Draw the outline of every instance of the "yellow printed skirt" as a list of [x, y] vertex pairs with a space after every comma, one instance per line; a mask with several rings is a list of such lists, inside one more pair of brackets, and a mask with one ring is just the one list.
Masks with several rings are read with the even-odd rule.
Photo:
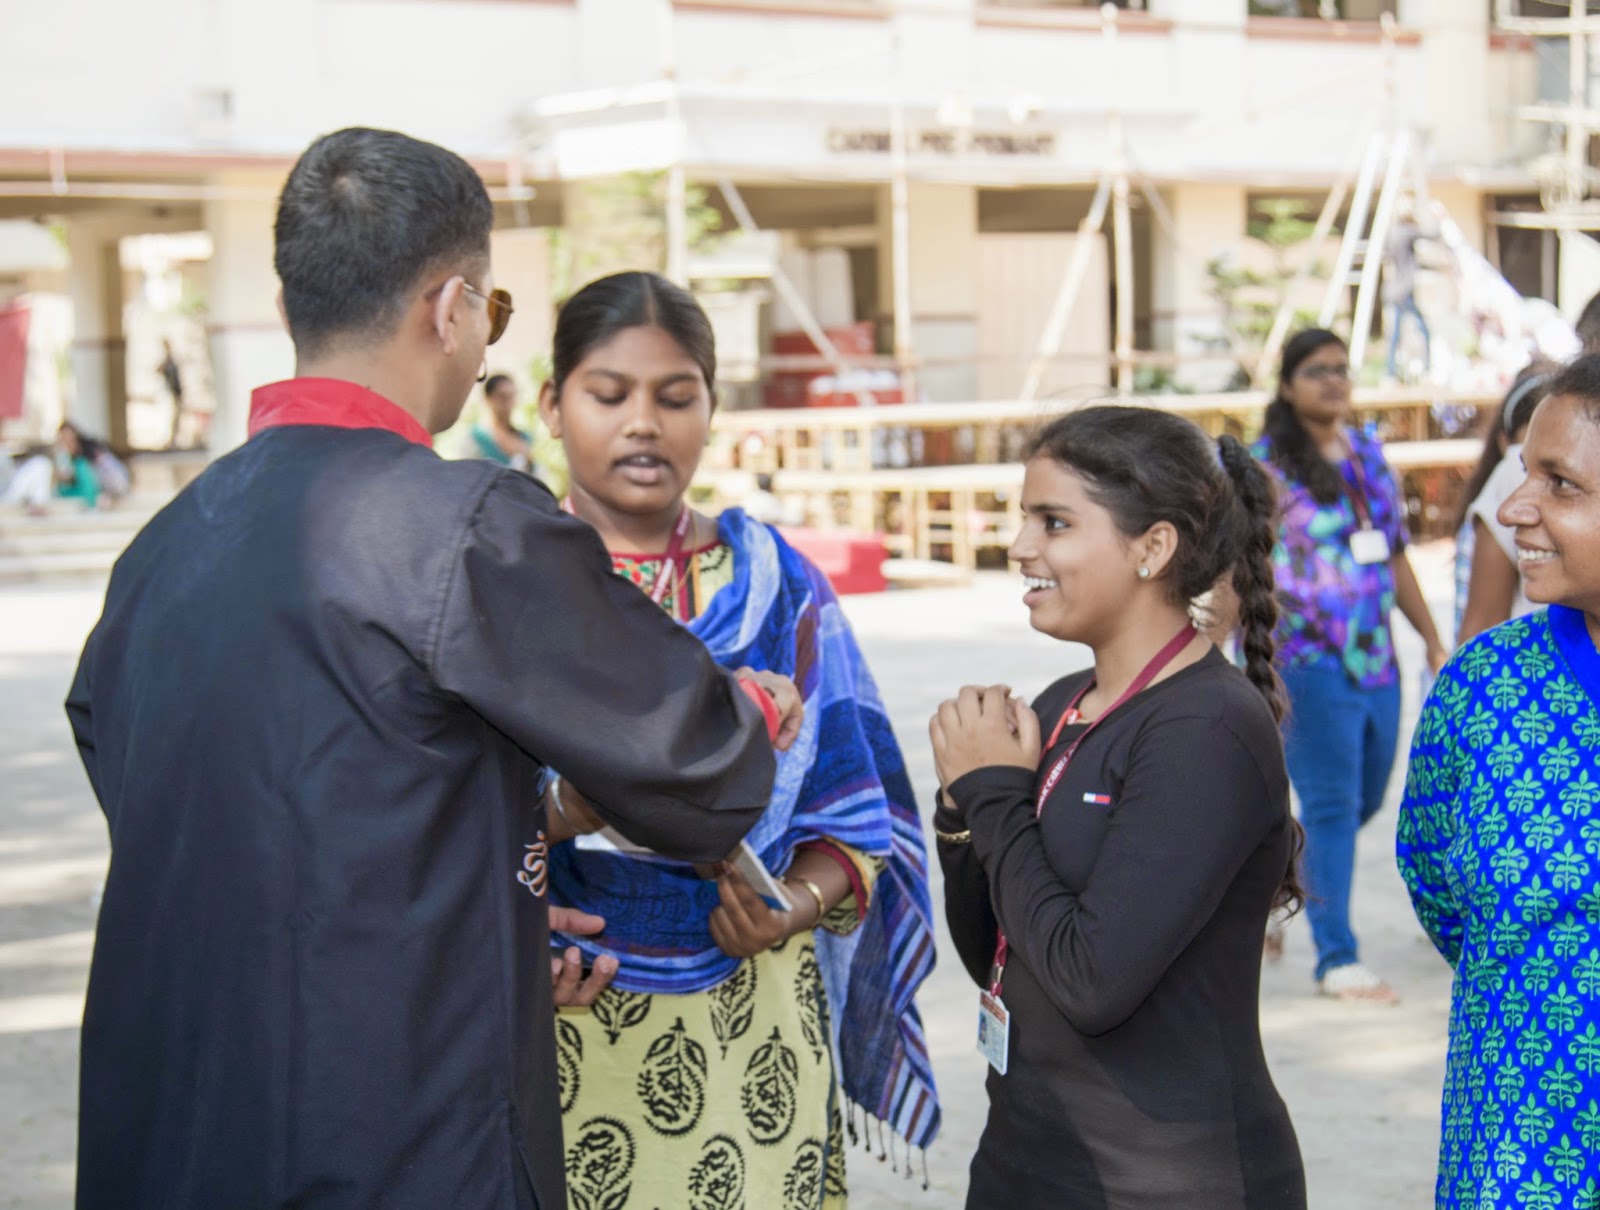
[[829, 1042], [828, 1007], [809, 932], [742, 963], [733, 977], [708, 992], [683, 995], [627, 993], [608, 988], [589, 1011], [563, 1011], [557, 1018], [558, 1059], [571, 1210], [843, 1210], [847, 1205], [841, 1107]]

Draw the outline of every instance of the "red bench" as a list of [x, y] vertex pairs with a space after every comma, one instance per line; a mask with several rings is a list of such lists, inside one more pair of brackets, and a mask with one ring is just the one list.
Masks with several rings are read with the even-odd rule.
[[840, 595], [879, 592], [886, 590], [887, 582], [882, 569], [888, 553], [880, 535], [844, 530], [836, 531], [782, 527], [781, 532], [788, 542], [807, 557], [827, 576], [835, 591]]

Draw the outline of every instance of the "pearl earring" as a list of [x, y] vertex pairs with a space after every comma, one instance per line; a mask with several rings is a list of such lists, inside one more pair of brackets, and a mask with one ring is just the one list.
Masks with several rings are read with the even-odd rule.
[[1137, 574], [1139, 578], [1147, 580], [1151, 574], [1149, 567], [1141, 565], [1138, 569]]

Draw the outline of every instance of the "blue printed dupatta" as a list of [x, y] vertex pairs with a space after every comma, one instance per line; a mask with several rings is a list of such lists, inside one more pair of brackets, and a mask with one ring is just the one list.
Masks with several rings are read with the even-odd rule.
[[[835, 840], [886, 862], [861, 926], [845, 937], [818, 930], [816, 956], [829, 1002], [840, 1080], [847, 1096], [915, 1146], [925, 1147], [937, 1133], [941, 1112], [914, 992], [935, 965], [925, 848], [912, 789], [882, 701], [831, 587], [821, 573], [771, 529], [732, 508], [719, 518], [719, 536], [734, 552], [734, 578], [688, 626], [723, 667], [769, 669], [794, 678], [806, 705], [802, 732], [788, 752], [779, 753], [772, 801], [747, 838], [769, 869], [781, 875], [798, 845], [815, 840]], [[709, 990], [734, 975], [741, 961], [723, 953], [711, 938], [707, 921], [719, 901], [717, 888], [684, 863], [571, 844], [557, 845], [551, 857], [550, 900], [604, 916], [608, 926], [599, 938], [561, 936], [591, 959], [609, 953], [620, 962], [614, 986], [630, 992], [684, 994]]]

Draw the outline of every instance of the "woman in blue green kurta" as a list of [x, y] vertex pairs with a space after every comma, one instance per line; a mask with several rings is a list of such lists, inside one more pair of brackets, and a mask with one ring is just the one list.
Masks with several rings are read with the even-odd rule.
[[1415, 732], [1398, 832], [1398, 861], [1421, 923], [1455, 971], [1436, 1201], [1438, 1208], [1600, 1209], [1600, 680], [1600, 358], [1584, 358], [1559, 377], [1537, 413], [1523, 454], [1529, 477], [1499, 510], [1502, 523], [1513, 526], [1528, 596], [1550, 608], [1497, 626], [1464, 646], [1441, 672]]

